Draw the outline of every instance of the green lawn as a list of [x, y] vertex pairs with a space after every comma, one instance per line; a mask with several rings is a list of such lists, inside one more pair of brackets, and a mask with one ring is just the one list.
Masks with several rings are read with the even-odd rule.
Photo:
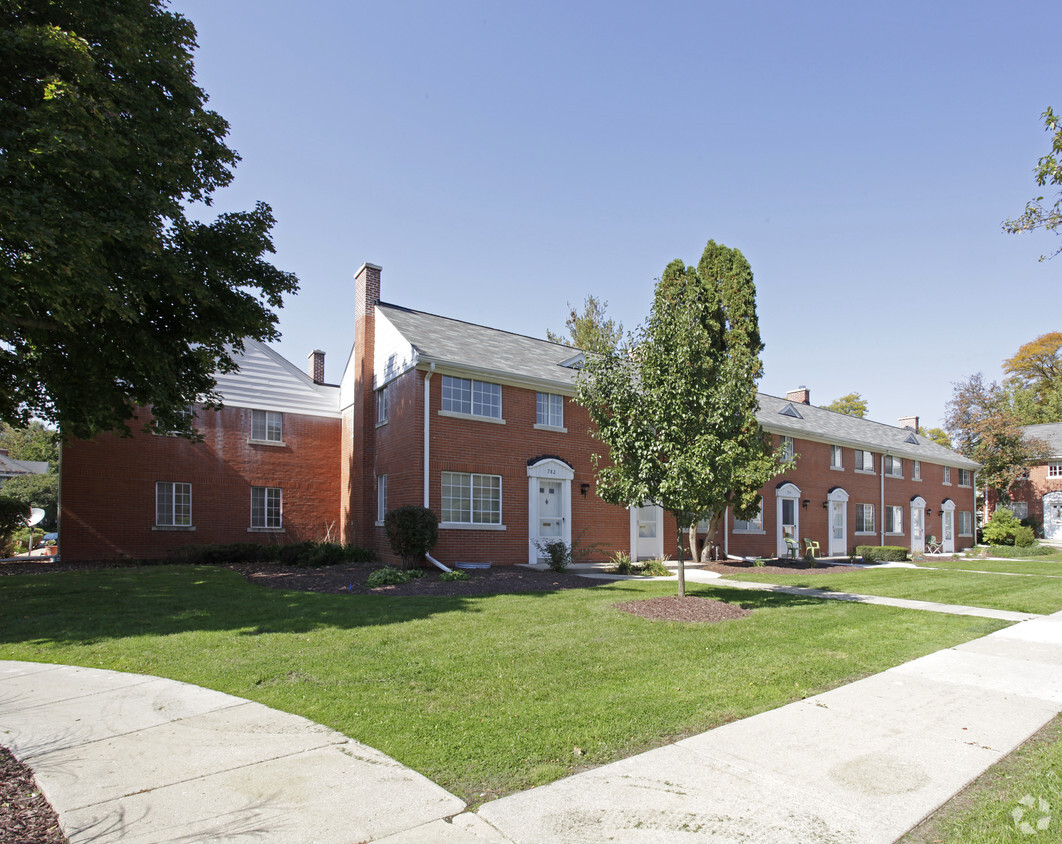
[[962, 558], [958, 559], [951, 558], [921, 562], [917, 564], [924, 567], [952, 570], [972, 570], [994, 572], [1005, 572], [1062, 577], [1062, 555], [1053, 555], [1046, 557], [1038, 557], [1024, 560], [1020, 559], [1007, 560], [995, 559]]
[[655, 623], [614, 609], [614, 602], [674, 593], [675, 583], [625, 581], [563, 592], [459, 598], [411, 598], [283, 592], [250, 585], [230, 570], [205, 567], [155, 567], [0, 578], [0, 658], [75, 664], [170, 677], [241, 696], [318, 721], [388, 753], [471, 802], [556, 779], [583, 765], [595, 765], [810, 695], [1003, 627], [996, 621], [690, 584], [689, 593], [736, 602], [754, 610], [750, 618], [716, 624]]
[[[812, 573], [779, 574], [759, 573], [754, 570], [736, 575], [729, 575], [728, 579], [802, 586], [838, 591], [1034, 613], [1049, 614], [1062, 610], [1062, 577], [1048, 577], [1030, 567], [1054, 565], [1027, 561], [1002, 561], [965, 560], [955, 562], [958, 568], [981, 569], [983, 573], [948, 569], [905, 568], [857, 569], [838, 574]], [[1018, 577], [993, 572], [1008, 571], [1031, 575]]]

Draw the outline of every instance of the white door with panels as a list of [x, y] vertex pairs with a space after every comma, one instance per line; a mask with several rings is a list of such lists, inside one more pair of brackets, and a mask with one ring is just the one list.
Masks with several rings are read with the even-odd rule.
[[574, 477], [574, 469], [559, 458], [547, 457], [532, 462], [528, 467], [528, 561], [533, 564], [542, 560], [546, 555], [541, 546], [553, 540], [561, 540], [570, 545], [571, 541], [571, 482]]

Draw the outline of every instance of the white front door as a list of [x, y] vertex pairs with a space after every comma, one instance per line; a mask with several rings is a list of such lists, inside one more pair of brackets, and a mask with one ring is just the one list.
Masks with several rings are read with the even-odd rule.
[[830, 502], [830, 531], [829, 556], [842, 556], [848, 553], [846, 538], [846, 502], [835, 500]]
[[919, 554], [924, 553], [925, 548], [924, 539], [924, 516], [925, 512], [924, 508], [912, 506], [911, 511], [911, 550], [912, 554]]
[[663, 543], [662, 508], [654, 505], [646, 505], [632, 509], [632, 544], [634, 548], [633, 557], [638, 560], [661, 559], [663, 555]]
[[540, 479], [539, 485], [538, 530], [539, 539], [547, 540], [561, 537], [563, 524], [562, 515], [562, 484], [558, 481], [548, 481]]
[[1042, 500], [1043, 510], [1043, 531], [1045, 539], [1057, 540], [1062, 539], [1062, 491], [1053, 491], [1044, 495]]
[[786, 543], [786, 538], [794, 540], [799, 544], [799, 504], [800, 490], [793, 483], [785, 483], [776, 490], [777, 504], [777, 553], [779, 557], [786, 557], [789, 552], [789, 547]]
[[943, 535], [942, 544], [942, 549], [943, 553], [954, 553], [954, 504], [951, 508], [942, 510], [942, 531]]
[[529, 562], [533, 564], [545, 556], [540, 546], [551, 540], [560, 540], [571, 544], [571, 484], [574, 474], [573, 468], [559, 458], [542, 458], [528, 467], [528, 528]]

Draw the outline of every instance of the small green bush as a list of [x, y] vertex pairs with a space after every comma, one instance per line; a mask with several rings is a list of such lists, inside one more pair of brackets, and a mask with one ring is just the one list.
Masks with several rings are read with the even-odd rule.
[[634, 573], [634, 565], [628, 553], [621, 551], [617, 551], [611, 559], [611, 567], [616, 573], [624, 575], [630, 575]]
[[419, 579], [425, 576], [426, 572], [420, 568], [407, 569], [407, 573], [411, 579]]
[[1031, 547], [1001, 546], [991, 546], [984, 550], [986, 555], [992, 557], [1015, 558], [1023, 558], [1041, 556], [1045, 556], [1053, 554], [1057, 549], [1047, 545], [1035, 545]]
[[861, 556], [867, 563], [878, 562], [893, 562], [906, 561], [908, 558], [908, 549], [903, 546], [857, 546], [855, 550], [855, 556]]
[[641, 564], [639, 573], [645, 576], [660, 577], [670, 576], [673, 574], [661, 560], [650, 560]]
[[1032, 547], [1035, 543], [1035, 537], [1032, 527], [1021, 525], [1014, 531], [1014, 542], [1015, 546], [1025, 548]]
[[991, 545], [1010, 546], [1015, 545], [1016, 534], [1022, 527], [1021, 523], [1008, 508], [1001, 506], [995, 509], [989, 521], [983, 528], [982, 534], [984, 543]]
[[763, 557], [758, 557], [753, 561], [752, 565], [756, 567], [763, 567], [766, 565], [766, 561]]
[[434, 547], [438, 539], [438, 518], [430, 509], [415, 505], [404, 505], [388, 511], [385, 515], [384, 522], [385, 529], [392, 551], [401, 558], [403, 569], [412, 569], [419, 565], [420, 560]]
[[572, 552], [570, 546], [563, 539], [552, 539], [550, 540], [535, 540], [535, 545], [546, 557], [549, 568], [558, 572], [564, 572], [572, 561]]
[[410, 572], [398, 569], [391, 566], [386, 567], [373, 571], [366, 580], [366, 585], [370, 588], [375, 588], [386, 585], [395, 585], [408, 582], [411, 578]]
[[439, 576], [439, 580], [444, 582], [463, 581], [467, 581], [471, 579], [470, 575], [464, 571], [455, 569], [448, 572], [444, 572]]

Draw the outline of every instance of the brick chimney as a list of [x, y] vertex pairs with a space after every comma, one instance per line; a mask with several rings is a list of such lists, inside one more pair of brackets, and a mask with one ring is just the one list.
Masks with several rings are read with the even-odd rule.
[[810, 392], [807, 387], [802, 385], [795, 390], [788, 391], [785, 398], [790, 402], [810, 405]]
[[909, 429], [917, 432], [919, 425], [919, 416], [906, 416], [899, 419], [898, 422], [898, 427]]
[[342, 478], [344, 497], [342, 512], [345, 531], [343, 540], [371, 548], [375, 545], [375, 448], [376, 396], [374, 390], [375, 306], [380, 299], [381, 266], [365, 263], [355, 273], [354, 371], [356, 379], [352, 407], [344, 413], [343, 447], [344, 455]]
[[325, 352], [321, 350], [313, 350], [308, 357], [308, 367], [307, 372], [316, 384], [324, 384], [325, 362]]

